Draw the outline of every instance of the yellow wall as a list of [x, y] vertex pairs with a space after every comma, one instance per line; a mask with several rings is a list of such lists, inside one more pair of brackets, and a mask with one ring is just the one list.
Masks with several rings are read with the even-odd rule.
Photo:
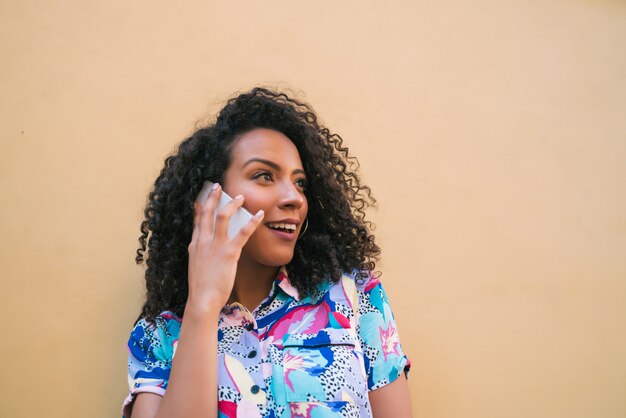
[[417, 418], [541, 417], [552, 418], [625, 417], [626, 409], [626, 2], [605, 0], [519, 1], [264, 1], [17, 1], [0, 4], [0, 290], [5, 314], [0, 326], [0, 417], [117, 417], [126, 391], [126, 338], [143, 299], [142, 270], [133, 263], [144, 198], [166, 155], [204, 117], [215, 112], [225, 97], [258, 84], [292, 87], [313, 104], [328, 126], [341, 134], [362, 163], [362, 173], [379, 200], [379, 211], [372, 214], [383, 249], [383, 278], [396, 313], [403, 344], [413, 361], [410, 385]]

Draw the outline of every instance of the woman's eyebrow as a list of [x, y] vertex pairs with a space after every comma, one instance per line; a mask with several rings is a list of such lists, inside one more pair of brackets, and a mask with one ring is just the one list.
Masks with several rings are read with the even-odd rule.
[[[242, 168], [243, 168], [250, 164], [254, 162], [259, 162], [264, 164], [272, 168], [277, 171], [281, 171], [281, 170], [280, 166], [276, 163], [269, 160], [264, 159], [255, 157], [248, 159], [243, 165]], [[293, 170], [293, 174], [305, 174], [304, 170], [302, 169], [295, 169], [297, 170]]]

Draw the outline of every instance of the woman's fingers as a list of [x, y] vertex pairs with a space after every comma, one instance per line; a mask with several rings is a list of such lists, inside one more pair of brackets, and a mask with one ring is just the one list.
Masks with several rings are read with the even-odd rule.
[[219, 184], [215, 183], [213, 186], [205, 204], [200, 208], [201, 213], [199, 215], [199, 226], [198, 237], [205, 235], [209, 237], [213, 235], [214, 231], [214, 217], [215, 209], [218, 203], [221, 189]]
[[[221, 193], [221, 187], [215, 183], [204, 205], [202, 205], [198, 202], [194, 203], [194, 225], [192, 235], [191, 243], [197, 242], [202, 237], [208, 238], [211, 237], [228, 239], [228, 231], [231, 218], [234, 214], [244, 204], [244, 196], [238, 195], [228, 203], [215, 214]], [[264, 213], [261, 209], [247, 224], [246, 223], [232, 240], [236, 246], [243, 247], [249, 238], [259, 225], [264, 217]]]
[[193, 224], [193, 228], [191, 240], [192, 243], [195, 243], [200, 229], [199, 223], [201, 210], [201, 206], [198, 202], [194, 202], [193, 206], [194, 210]]
[[217, 214], [215, 225], [215, 231], [214, 235], [219, 238], [223, 237], [228, 238], [228, 233], [229, 223], [231, 218], [235, 211], [243, 205], [244, 199], [243, 195], [239, 195], [225, 205]]
[[246, 225], [244, 225], [233, 239], [233, 241], [238, 247], [243, 247], [262, 221], [264, 217], [264, 210], [259, 210], [251, 219]]

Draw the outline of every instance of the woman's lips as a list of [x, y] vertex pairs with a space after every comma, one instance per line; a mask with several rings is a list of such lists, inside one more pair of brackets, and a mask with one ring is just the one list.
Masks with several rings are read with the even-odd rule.
[[289, 241], [293, 241], [297, 239], [297, 230], [293, 232], [290, 233], [277, 230], [269, 227], [270, 226], [265, 225], [275, 236], [283, 240]]

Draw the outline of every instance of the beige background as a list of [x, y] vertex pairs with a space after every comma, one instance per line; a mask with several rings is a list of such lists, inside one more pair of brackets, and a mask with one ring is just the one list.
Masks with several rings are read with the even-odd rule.
[[382, 276], [398, 321], [404, 348], [413, 361], [410, 384], [416, 418], [530, 417], [565, 418], [626, 417], [626, 1], [407, 1], [395, 2], [336, 1], [297, 2], [293, 1], [5, 1], [0, 2], [0, 203], [0, 290], [5, 314], [0, 326], [0, 417], [117, 417], [126, 391], [126, 340], [143, 298], [142, 269], [133, 263], [144, 199], [166, 155], [203, 118], [214, 113], [230, 94], [259, 84], [292, 88], [315, 107], [328, 127], [341, 134], [362, 164], [362, 175], [380, 201], [378, 211], [372, 213], [383, 250]]

